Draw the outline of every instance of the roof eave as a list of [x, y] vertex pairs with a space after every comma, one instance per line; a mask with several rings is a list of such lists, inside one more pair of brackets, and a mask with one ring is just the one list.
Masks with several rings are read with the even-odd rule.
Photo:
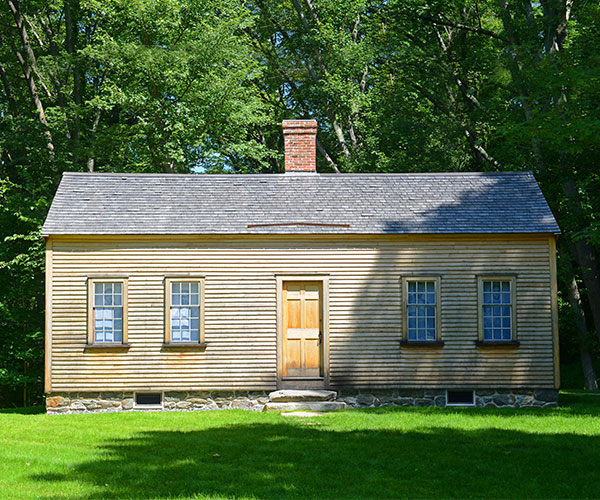
[[507, 237], [514, 236], [552, 236], [557, 237], [562, 234], [560, 230], [555, 231], [538, 231], [524, 232], [520, 231], [506, 232], [455, 232], [451, 233], [437, 232], [375, 233], [359, 232], [318, 232], [312, 233], [308, 232], [286, 233], [261, 232], [227, 233], [55, 233], [41, 232], [42, 238], [57, 237], [142, 237], [146, 238], [157, 237], [239, 237], [258, 236], [262, 237], [269, 236], [287, 237], [296, 236], [308, 237], [321, 236], [359, 236], [363, 237], [386, 236], [428, 236], [445, 237], [468, 236], [495, 236], [499, 237], [503, 236]]

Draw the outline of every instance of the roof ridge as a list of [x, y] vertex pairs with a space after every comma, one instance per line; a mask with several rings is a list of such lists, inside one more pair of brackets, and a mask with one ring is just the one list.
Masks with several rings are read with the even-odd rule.
[[[78, 172], [66, 171], [61, 175], [69, 176], [116, 177], [140, 177], [173, 178], [213, 178], [217, 177], [228, 178], [239, 178], [243, 177], [248, 178], [252, 177], [269, 178], [283, 177], [284, 178], [315, 178], [315, 174], [308, 176], [291, 175], [283, 173], [241, 174], [219, 174], [199, 173], [191, 174], [169, 173], [135, 173], [129, 172], [125, 173], [113, 172]], [[480, 171], [478, 172], [392, 172], [355, 172], [338, 174], [336, 173], [316, 173], [316, 177], [331, 177], [335, 178], [352, 177], [376, 177], [425, 176], [469, 176], [478, 177], [493, 176], [516, 175], [533, 175], [533, 171], [528, 170], [522, 171], [513, 171], [491, 172]]]

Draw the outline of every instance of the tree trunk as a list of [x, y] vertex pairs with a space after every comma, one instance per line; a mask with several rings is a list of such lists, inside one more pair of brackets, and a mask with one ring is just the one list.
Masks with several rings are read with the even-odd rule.
[[[75, 10], [75, 16], [78, 14], [79, 6], [77, 1], [65, 0], [64, 3], [65, 25], [65, 47], [71, 59], [71, 63], [73, 74], [73, 98], [75, 105], [74, 127], [72, 137], [75, 144], [75, 148], [77, 149], [81, 134], [80, 113], [79, 107], [81, 103], [81, 84], [82, 84], [79, 65], [75, 59], [75, 45], [77, 34], [77, 19], [74, 15], [73, 10]], [[74, 9], [70, 6], [72, 2]]]
[[[586, 294], [588, 299], [597, 336], [600, 341], [600, 273], [593, 246], [589, 242], [582, 238], [573, 241], [574, 254], [576, 261], [582, 270], [582, 275], [584, 284], [587, 290]], [[577, 187], [574, 180], [570, 179], [563, 182], [563, 189], [567, 199], [571, 213], [576, 216], [581, 216], [582, 211], [578, 195]]]
[[341, 173], [335, 163], [321, 143], [317, 137], [316, 142], [316, 146], [335, 173]]
[[598, 339], [600, 340], [600, 279], [596, 257], [592, 244], [582, 239], [574, 243], [577, 262], [581, 266], [583, 279], [586, 289], [586, 293], [590, 307]]
[[[90, 149], [90, 153], [94, 153], [93, 152], [93, 143], [95, 138], [95, 134], [100, 120], [101, 115], [101, 111], [99, 108], [96, 112], [95, 118], [90, 132], [90, 138], [92, 145]], [[87, 164], [86, 164], [88, 172], [93, 172], [95, 165], [95, 160], [92, 154], [87, 158]]]
[[38, 114], [39, 120], [45, 129], [44, 134], [47, 141], [47, 146], [50, 156], [54, 157], [54, 147], [51, 133], [49, 129], [44, 108], [38, 93], [36, 84], [33, 77], [33, 70], [32, 65], [35, 65], [35, 57], [29, 41], [29, 37], [16, 3], [12, 0], [5, 0], [13, 16], [15, 23], [20, 35], [26, 57], [19, 50], [14, 49], [15, 54], [22, 68], [32, 100]]
[[[330, 121], [339, 144], [345, 157], [350, 159], [350, 151], [347, 144], [343, 130], [336, 116], [335, 112], [326, 98], [324, 104], [326, 113]], [[311, 36], [312, 29], [298, 0], [291, 0], [301, 21], [303, 27], [307, 35]], [[326, 78], [329, 72], [322, 56], [321, 50], [317, 47], [315, 50], [316, 58], [324, 78]], [[311, 65], [306, 61], [312, 78], [315, 85], [319, 85], [319, 79]], [[312, 17], [318, 20], [313, 6], [309, 2], [309, 8], [313, 8]]]
[[545, 49], [547, 53], [550, 53], [562, 50], [567, 34], [567, 26], [570, 16], [573, 4], [573, 0], [541, 0], [540, 4], [542, 8], [546, 24], [545, 43]]
[[[515, 80], [520, 95], [519, 102], [521, 103], [526, 121], [529, 122], [533, 119], [533, 113], [529, 91], [525, 87], [522, 73], [522, 69], [518, 61], [514, 50], [506, 50], [509, 57], [509, 70], [513, 79]], [[508, 4], [507, 0], [499, 0], [499, 4], [501, 9], [500, 16], [504, 30], [509, 34], [508, 39], [510, 45], [516, 46], [521, 45], [514, 29], [511, 16], [508, 10]], [[540, 171], [544, 171], [544, 163], [542, 153], [537, 137], [533, 136], [530, 141], [536, 162]], [[534, 21], [532, 7], [530, 1], [524, 2], [526, 20], [531, 25]]]
[[577, 282], [574, 274], [570, 268], [569, 273], [571, 277], [569, 285], [569, 302], [576, 316], [576, 323], [579, 340], [578, 344], [583, 371], [586, 389], [591, 390], [598, 389], [597, 377], [591, 354], [589, 348], [588, 335], [585, 314], [581, 306], [581, 298]]

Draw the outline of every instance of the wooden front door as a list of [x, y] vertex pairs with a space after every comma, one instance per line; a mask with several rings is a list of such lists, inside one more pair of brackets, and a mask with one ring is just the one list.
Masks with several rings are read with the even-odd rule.
[[322, 282], [307, 281], [303, 282], [290, 281], [283, 283], [282, 299], [283, 327], [283, 377], [315, 378], [323, 376], [323, 329]]

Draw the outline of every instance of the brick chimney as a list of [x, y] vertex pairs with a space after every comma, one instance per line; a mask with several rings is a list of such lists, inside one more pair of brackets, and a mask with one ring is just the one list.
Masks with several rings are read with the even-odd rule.
[[284, 120], [282, 124], [284, 137], [285, 153], [285, 172], [303, 172], [316, 173], [316, 144], [317, 120]]

